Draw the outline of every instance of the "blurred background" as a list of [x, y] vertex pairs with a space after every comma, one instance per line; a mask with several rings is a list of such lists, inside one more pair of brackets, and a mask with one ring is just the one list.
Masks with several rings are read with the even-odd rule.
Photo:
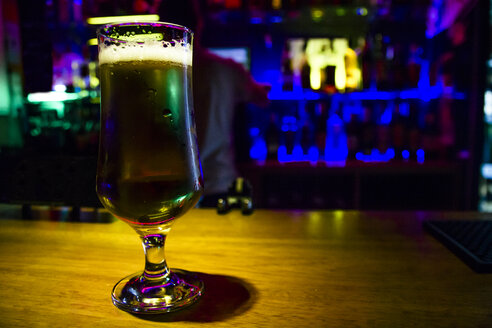
[[[490, 51], [490, 0], [200, 0], [205, 24], [201, 43], [217, 55], [233, 59], [243, 65], [257, 81], [271, 85], [268, 109], [245, 105], [238, 108], [234, 132], [236, 162], [241, 173], [252, 185], [256, 208], [396, 210], [469, 210], [492, 211], [492, 59]], [[158, 0], [0, 0], [0, 203], [61, 205], [101, 207], [94, 191], [99, 124], [99, 88], [96, 33], [97, 27], [118, 18], [157, 21]]]

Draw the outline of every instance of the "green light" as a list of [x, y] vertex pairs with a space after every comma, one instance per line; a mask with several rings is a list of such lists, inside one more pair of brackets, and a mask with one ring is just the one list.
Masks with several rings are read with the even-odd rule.
[[336, 15], [339, 16], [344, 16], [346, 14], [346, 10], [342, 7], [337, 7], [335, 10]]
[[52, 102], [60, 102], [80, 99], [81, 97], [79, 94], [62, 92], [54, 91], [50, 92], [46, 92], [32, 93], [28, 94], [27, 99], [27, 101], [31, 103]]

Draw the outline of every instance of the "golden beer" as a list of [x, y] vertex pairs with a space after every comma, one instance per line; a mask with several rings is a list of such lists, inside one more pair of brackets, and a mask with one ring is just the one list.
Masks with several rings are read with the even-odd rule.
[[201, 195], [202, 185], [201, 173], [196, 148], [196, 137], [192, 115], [191, 80], [191, 65], [176, 62], [165, 58], [159, 59], [162, 53], [157, 52], [155, 56], [142, 60], [132, 57], [100, 63], [101, 93], [101, 134], [97, 175], [97, 192], [103, 205], [115, 215], [132, 224], [157, 224], [176, 218], [195, 205]]

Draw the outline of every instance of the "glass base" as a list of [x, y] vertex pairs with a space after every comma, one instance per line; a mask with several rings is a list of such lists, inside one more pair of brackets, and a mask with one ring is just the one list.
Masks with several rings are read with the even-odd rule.
[[113, 289], [112, 294], [113, 304], [120, 309], [132, 313], [165, 313], [179, 310], [192, 304], [202, 295], [204, 284], [194, 273], [178, 269], [172, 269], [168, 277], [164, 280], [146, 279], [141, 272], [131, 275], [118, 282]]

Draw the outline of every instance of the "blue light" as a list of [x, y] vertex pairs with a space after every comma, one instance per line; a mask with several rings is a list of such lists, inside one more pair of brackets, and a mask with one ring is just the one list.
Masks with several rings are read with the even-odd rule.
[[419, 99], [424, 101], [428, 101], [432, 99], [436, 99], [440, 97], [442, 93], [442, 89], [440, 86], [436, 85], [437, 86], [430, 86], [420, 87], [416, 89], [414, 89], [404, 90], [400, 92], [400, 99]]
[[395, 152], [393, 148], [389, 148], [383, 156], [384, 157], [386, 161], [388, 161], [394, 158], [395, 156]]
[[268, 98], [271, 100], [317, 100], [321, 99], [321, 95], [318, 93], [310, 91], [304, 91], [301, 89], [297, 89], [293, 91], [287, 92], [283, 91], [275, 90], [272, 89], [268, 94]]
[[317, 147], [313, 146], [311, 146], [308, 151], [308, 160], [311, 162], [317, 162], [319, 158], [319, 151]]
[[293, 116], [284, 116], [283, 119], [283, 123], [286, 124], [295, 124], [297, 119]]
[[349, 93], [347, 94], [349, 98], [349, 99], [358, 100], [392, 100], [397, 98], [399, 93], [395, 92], [391, 92], [374, 90], [367, 90], [365, 91]]
[[368, 10], [367, 9], [363, 7], [360, 7], [356, 9], [356, 14], [360, 16], [366, 16], [368, 12]]
[[395, 153], [394, 149], [390, 148], [388, 148], [385, 153], [381, 153], [378, 149], [373, 149], [370, 154], [364, 154], [360, 152], [356, 152], [356, 159], [360, 161], [367, 162], [387, 162], [394, 158], [395, 154]]
[[262, 19], [259, 17], [251, 17], [250, 22], [252, 24], [260, 24], [262, 23]]
[[296, 144], [293, 149], [291, 154], [287, 154], [286, 145], [279, 146], [278, 151], [278, 161], [281, 163], [307, 162], [313, 164], [317, 163], [321, 159], [319, 155], [319, 151], [316, 146], [312, 146], [308, 149], [307, 154], [303, 151], [302, 147], [298, 144]]
[[427, 60], [420, 59], [420, 64], [421, 68], [420, 73], [418, 84], [419, 89], [426, 89], [430, 88], [429, 70], [430, 66], [430, 62], [431, 61]]
[[380, 124], [385, 125], [389, 125], [392, 119], [392, 108], [391, 106], [387, 106], [387, 107], [383, 113], [380, 118]]
[[272, 16], [270, 20], [273, 23], [278, 23], [282, 22], [282, 17], [280, 16]]
[[345, 147], [334, 148], [334, 147], [325, 149], [325, 160], [328, 162], [336, 162], [345, 161], [347, 158], [348, 154], [348, 150], [345, 144]]
[[417, 162], [419, 163], [423, 163], [425, 160], [425, 153], [423, 149], [418, 149], [416, 153], [417, 157]]
[[[269, 100], [317, 100], [329, 97], [333, 99], [336, 97], [340, 97], [341, 101], [345, 100], [387, 100], [385, 101], [398, 99], [407, 100], [415, 99], [418, 100], [427, 101], [441, 97], [443, 93], [442, 87], [438, 85], [434, 86], [425, 86], [422, 84], [417, 88], [399, 91], [381, 91], [373, 89], [342, 94], [326, 95], [309, 90], [297, 89], [293, 91], [283, 91], [278, 87], [273, 88], [268, 95]], [[453, 91], [452, 96], [455, 99], [463, 99], [467, 98], [465, 93]], [[269, 74], [267, 80], [271, 80], [274, 78], [269, 78], [274, 74]]]
[[410, 104], [406, 102], [404, 102], [399, 104], [399, 111], [400, 115], [408, 117], [410, 114]]
[[301, 146], [299, 145], [295, 145], [293, 149], [292, 156], [291, 160], [294, 161], [303, 161], [303, 151]]
[[266, 159], [267, 155], [267, 148], [266, 144], [264, 140], [260, 138], [257, 138], [254, 143], [250, 150], [250, 158], [255, 160], [259, 160], [261, 161]]
[[260, 129], [257, 127], [251, 127], [249, 130], [249, 134], [251, 137], [255, 137], [259, 136], [260, 132]]
[[402, 158], [406, 160], [408, 160], [410, 157], [410, 152], [407, 150], [403, 150], [402, 153]]
[[278, 147], [278, 154], [277, 152], [278, 157], [278, 161], [282, 163], [282, 162], [286, 162], [288, 158], [287, 157], [287, 153], [286, 146], [284, 145], [282, 145]]
[[297, 118], [294, 116], [284, 116], [282, 119], [282, 124], [281, 129], [283, 132], [287, 132], [290, 131], [294, 132], [298, 130], [297, 123]]

